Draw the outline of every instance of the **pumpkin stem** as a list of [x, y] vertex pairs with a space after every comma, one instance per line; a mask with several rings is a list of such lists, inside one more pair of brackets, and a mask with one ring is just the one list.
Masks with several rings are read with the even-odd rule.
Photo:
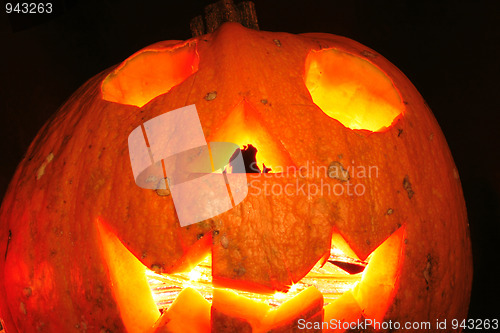
[[256, 12], [254, 3], [251, 1], [243, 1], [237, 4], [234, 4], [233, 0], [221, 0], [217, 2], [206, 6], [204, 10], [204, 16], [200, 15], [193, 18], [190, 23], [191, 32], [193, 37], [200, 36], [205, 34], [214, 32], [221, 25], [226, 22], [237, 22], [248, 28], [259, 30]]

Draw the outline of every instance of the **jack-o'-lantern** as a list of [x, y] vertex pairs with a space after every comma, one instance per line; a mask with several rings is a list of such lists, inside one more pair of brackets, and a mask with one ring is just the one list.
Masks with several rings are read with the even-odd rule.
[[[79, 89], [41, 130], [17, 170], [2, 205], [0, 219], [0, 317], [7, 333], [36, 331], [61, 332], [291, 332], [302, 328], [314, 332], [345, 331], [345, 324], [366, 319], [376, 322], [417, 322], [466, 318], [471, 285], [471, 255], [465, 207], [458, 174], [443, 136], [429, 108], [407, 78], [383, 57], [352, 40], [327, 34], [291, 34], [258, 31], [227, 22], [215, 31], [186, 41], [161, 42], [141, 50], [116, 67], [95, 76]], [[248, 195], [231, 209], [196, 223], [181, 227], [169, 186], [147, 189], [137, 186], [131, 167], [128, 135], [151, 119], [189, 105], [195, 105], [206, 142], [229, 142], [238, 145], [252, 163], [255, 172], [246, 174]], [[226, 170], [218, 173], [230, 180], [238, 174]]]

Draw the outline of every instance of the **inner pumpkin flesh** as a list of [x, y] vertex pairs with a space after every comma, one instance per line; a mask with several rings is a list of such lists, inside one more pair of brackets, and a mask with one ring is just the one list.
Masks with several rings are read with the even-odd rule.
[[[347, 256], [338, 248], [347, 245], [340, 234], [334, 234], [330, 256], [327, 260], [321, 259], [308, 274], [285, 293], [263, 294], [214, 287], [212, 283], [210, 255], [189, 271], [175, 274], [158, 274], [148, 269], [124, 246], [113, 232], [101, 221], [97, 222], [104, 256], [114, 288], [113, 292], [126, 328], [130, 332], [210, 332], [210, 327], [218, 327], [217, 332], [240, 330], [251, 332], [261, 332], [296, 327], [299, 319], [303, 319], [307, 322], [329, 322], [333, 319], [344, 321], [355, 321], [363, 316], [369, 319], [382, 320], [395, 293], [399, 269], [401, 265], [405, 234], [405, 226], [396, 231], [368, 257], [366, 266], [361, 273], [350, 274], [331, 263], [341, 261], [349, 263], [354, 262], [363, 265], [359, 260]], [[198, 320], [190, 319], [195, 313]]]

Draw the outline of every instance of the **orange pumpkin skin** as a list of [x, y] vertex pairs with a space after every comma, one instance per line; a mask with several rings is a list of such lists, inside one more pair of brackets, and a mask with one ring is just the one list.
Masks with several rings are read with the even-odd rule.
[[[146, 49], [162, 50], [177, 45], [194, 45], [199, 62], [195, 73], [141, 107], [103, 100], [102, 82], [114, 69], [108, 70], [92, 78], [71, 97], [37, 135], [11, 182], [0, 211], [0, 316], [8, 333], [37, 331], [58, 332], [125, 332], [99, 239], [97, 221], [106, 223], [138, 259], [148, 267], [167, 273], [184, 269], [189, 261], [212, 251], [214, 281], [222, 285], [255, 290], [282, 290], [305, 275], [314, 264], [329, 251], [332, 229], [338, 230], [359, 257], [364, 258], [403, 224], [406, 229], [404, 252], [393, 299], [383, 319], [403, 322], [466, 319], [472, 280], [472, 261], [466, 211], [458, 174], [444, 137], [428, 106], [407, 78], [382, 56], [352, 40], [328, 34], [295, 35], [250, 30], [229, 22], [214, 33], [187, 41], [158, 43]], [[375, 166], [380, 170], [378, 177], [365, 180], [366, 194], [358, 197], [249, 196], [235, 209], [209, 220], [183, 228], [179, 226], [171, 197], [137, 187], [131, 171], [127, 142], [128, 135], [144, 122], [166, 112], [191, 104], [196, 105], [207, 142], [231, 140], [230, 134], [225, 134], [224, 121], [235, 112], [254, 127], [237, 129], [243, 131], [257, 128], [270, 137], [280, 160], [299, 167], [312, 160], [318, 165], [327, 165], [335, 161]], [[313, 102], [304, 82], [304, 62], [310, 51], [333, 48], [366, 60], [380, 69], [389, 77], [404, 103], [404, 113], [385, 131], [371, 134], [346, 128], [338, 121], [324, 114]]]

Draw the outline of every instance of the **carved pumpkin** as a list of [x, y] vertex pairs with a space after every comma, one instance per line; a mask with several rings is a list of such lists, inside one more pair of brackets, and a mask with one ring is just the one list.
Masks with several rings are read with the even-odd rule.
[[[100, 332], [289, 332], [308, 322], [312, 331], [321, 332], [320, 322], [369, 320], [408, 322], [466, 318], [470, 293], [472, 269], [466, 212], [457, 171], [443, 136], [429, 108], [407, 78], [383, 57], [350, 39], [326, 34], [295, 35], [251, 30], [236, 23], [223, 24], [216, 32], [184, 41], [161, 42], [141, 50], [116, 67], [95, 76], [79, 89], [39, 133], [17, 170], [2, 205], [0, 215], [0, 316], [7, 333], [36, 331], [61, 332], [85, 331]], [[138, 186], [132, 172], [128, 141], [131, 132], [153, 118], [188, 105], [195, 105], [207, 142], [233, 142], [243, 149], [256, 148], [257, 168], [271, 172], [247, 174], [249, 195], [233, 209], [198, 223], [181, 228], [169, 187], [146, 189]], [[323, 332], [344, 330], [324, 327]], [[238, 174], [224, 173], [229, 180]]]

